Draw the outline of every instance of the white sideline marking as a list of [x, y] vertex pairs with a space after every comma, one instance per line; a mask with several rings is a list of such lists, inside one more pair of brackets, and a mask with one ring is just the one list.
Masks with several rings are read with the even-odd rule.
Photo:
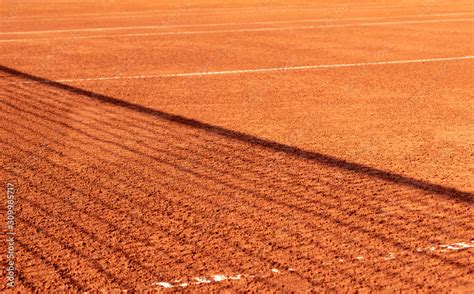
[[440, 247], [442, 248], [446, 248], [452, 250], [457, 250], [455, 251], [462, 250], [472, 248], [474, 248], [474, 245], [469, 244], [464, 242], [461, 242], [457, 243], [445, 245], [441, 245]]
[[196, 277], [195, 279], [194, 277], [195, 283], [195, 284], [199, 285], [197, 284], [207, 283], [211, 283], [211, 280], [210, 280], [205, 277]]
[[160, 283], [156, 283], [156, 284], [165, 288], [171, 288], [173, 287], [170, 283], [166, 282], [158, 282]]
[[[273, 72], [307, 70], [315, 69], [332, 68], [355, 67], [381, 65], [406, 64], [415, 63], [440, 62], [443, 61], [466, 60], [474, 58], [474, 56], [463, 56], [459, 57], [434, 58], [426, 59], [402, 60], [356, 63], [336, 64], [303, 66], [283, 67], [274, 68], [252, 69], [237, 70], [204, 72], [184, 73], [171, 74], [151, 75], [121, 76], [88, 78], [66, 79], [58, 79], [53, 82], [73, 82], [96, 81], [119, 80], [142, 79], [162, 78], [179, 77], [204, 76], [219, 75], [237, 74], [252, 73]], [[41, 82], [17, 82], [11, 84], [39, 83]]]
[[196, 31], [182, 31], [168, 32], [146, 33], [123, 34], [113, 35], [74, 36], [64, 37], [39, 38], [17, 39], [6, 39], [0, 40], [0, 43], [9, 42], [20, 42], [42, 40], [54, 40], [77, 39], [111, 38], [124, 37], [162, 36], [173, 35], [192, 35], [205, 34], [228, 33], [253, 32], [281, 31], [292, 30], [326, 29], [344, 27], [357, 27], [372, 26], [395, 25], [410, 24], [431, 23], [460, 22], [473, 21], [473, 18], [465, 18], [463, 19], [446, 19], [415, 21], [380, 22], [357, 23], [351, 24], [322, 25], [318, 26], [280, 27], [255, 28], [251, 29], [238, 29], [218, 30]]
[[239, 280], [243, 277], [252, 278], [255, 276], [236, 274], [238, 275], [229, 276], [221, 274], [217, 274], [209, 277], [204, 276], [196, 277], [191, 279], [187, 282], [180, 282], [180, 280], [176, 280], [172, 282], [158, 282], [151, 284], [153, 285], [160, 286], [164, 288], [169, 288], [180, 287], [184, 288], [190, 286], [198, 285], [203, 284], [207, 284], [223, 282], [227, 280]]
[[227, 276], [223, 275], [214, 275], [213, 278], [214, 281], [218, 282], [223, 281], [227, 279]]
[[121, 30], [150, 29], [170, 28], [191, 27], [203, 27], [218, 26], [241, 25], [268, 24], [293, 23], [316, 22], [327, 22], [342, 21], [359, 20], [382, 19], [418, 18], [441, 16], [453, 16], [470, 15], [474, 14], [473, 12], [465, 12], [461, 13], [428, 14], [422, 15], [406, 15], [390, 17], [385, 16], [375, 17], [366, 17], [344, 18], [307, 19], [299, 20], [264, 21], [248, 22], [213, 23], [205, 24], [193, 24], [171, 25], [158, 25], [138, 26], [116, 27], [91, 28], [73, 29], [51, 30], [26, 31], [0, 32], [0, 35], [11, 35], [32, 34], [55, 33], [82, 32], [110, 31]]
[[[302, 9], [308, 8], [310, 9], [315, 8], [322, 9], [339, 8], [343, 8], [354, 7], [350, 5], [344, 4], [336, 4], [329, 6], [322, 7], [306, 6], [285, 5], [273, 6], [266, 6], [268, 5], [260, 6], [234, 7], [201, 8], [189, 8], [163, 9], [145, 10], [133, 11], [102, 13], [92, 13], [74, 14], [62, 15], [63, 18], [68, 17], [72, 18], [76, 17], [93, 16], [112, 16], [129, 15], [152, 14], [163, 12], [181, 13], [191, 11], [238, 11], [242, 10], [281, 9], [287, 9], [291, 8]], [[30, 16], [28, 17], [12, 17], [8, 19], [0, 20], [0, 21], [19, 20], [33, 20], [42, 19], [42, 16]], [[358, 7], [366, 7], [363, 5], [369, 5], [374, 3], [360, 3]], [[446, 5], [450, 5], [455, 3], [443, 3]], [[373, 7], [378, 7], [376, 6], [370, 6]]]
[[[175, 280], [172, 282], [156, 282], [151, 285], [156, 286], [161, 286], [156, 288], [157, 290], [163, 288], [175, 288], [179, 287], [183, 288], [203, 284], [218, 283], [231, 280], [239, 280], [243, 278], [251, 279], [256, 277], [265, 278], [270, 278], [277, 274], [290, 274], [295, 271], [293, 268], [284, 269], [272, 268], [270, 273], [263, 273], [259, 275], [240, 274], [234, 275], [217, 274], [212, 276], [203, 276], [192, 278], [187, 282], [182, 282], [179, 280]], [[432, 253], [437, 251], [442, 252], [446, 252], [445, 248], [455, 251], [466, 250], [474, 248], [474, 239], [469, 242], [461, 242], [445, 245], [439, 245], [431, 247], [421, 248], [416, 248], [416, 252], [421, 253], [428, 253], [428, 250]], [[358, 256], [354, 258], [350, 258], [348, 262], [352, 262], [356, 261], [361, 262], [379, 262], [392, 260], [396, 258], [403, 258], [407, 253], [405, 250], [398, 254], [390, 252], [384, 257], [381, 256], [367, 259], [363, 256]], [[338, 259], [337, 262], [346, 262], [344, 259]]]
[[[208, 8], [209, 12], [203, 11], [205, 13], [188, 13], [188, 12], [199, 10], [199, 8], [170, 9], [128, 12], [104, 13], [94, 13], [59, 16], [55, 18], [42, 18], [42, 16], [33, 16], [21, 18], [12, 18], [0, 19], [0, 22], [13, 22], [44, 21], [72, 20], [79, 17], [85, 17], [90, 16], [102, 19], [133, 18], [142, 17], [147, 15], [152, 16], [161, 12], [170, 13], [159, 16], [197, 16], [226, 14], [246, 12], [259, 12], [263, 10], [268, 11], [277, 11], [282, 10], [286, 11], [290, 10], [294, 12], [301, 11], [320, 11], [329, 10], [337, 8], [347, 8], [360, 9], [369, 8], [373, 9], [384, 8], [414, 8], [422, 6], [424, 4], [414, 5], [374, 5], [370, 3], [363, 3], [368, 5], [336, 5], [323, 7], [311, 6], [261, 6], [241, 8], [216, 8], [218, 9]], [[439, 6], [462, 5], [472, 4], [469, 2], [448, 2], [446, 3], [430, 3], [430, 6]]]
[[[112, 16], [129, 15], [152, 14], [163, 12], [181, 13], [191, 11], [237, 11], [241, 10], [282, 9], [297, 8], [295, 9], [307, 8], [311, 9], [312, 8], [324, 9], [337, 8], [343, 8], [354, 7], [354, 5], [349, 5], [349, 3], [344, 3], [342, 4], [334, 4], [330, 6], [319, 7], [313, 6], [280, 5], [274, 6], [267, 5], [259, 6], [233, 7], [200, 8], [181, 8], [171, 9], [173, 8], [165, 9], [142, 10], [134, 11], [125, 11], [98, 13], [69, 14], [63, 15], [61, 17], [68, 17], [75, 18], [73, 17], [96, 16]], [[8, 19], [0, 20], [0, 21], [17, 20], [29, 20], [42, 19], [42, 16], [28, 16], [26, 17], [11, 17]], [[358, 3], [357, 7], [364, 7], [367, 5], [375, 4], [373, 3], [367, 2], [365, 3]], [[448, 5], [455, 4], [452, 2], [450, 3], [444, 3], [441, 5]], [[378, 7], [373, 5], [369, 7]]]

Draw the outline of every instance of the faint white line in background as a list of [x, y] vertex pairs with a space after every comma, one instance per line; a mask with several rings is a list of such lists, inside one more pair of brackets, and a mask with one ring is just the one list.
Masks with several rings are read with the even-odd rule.
[[[110, 31], [121, 30], [148, 29], [173, 28], [186, 27], [200, 27], [215, 26], [238, 25], [270, 24], [291, 23], [316, 22], [325, 22], [332, 19], [304, 19], [302, 20], [292, 20], [270, 21], [242, 22], [244, 23], [235, 22], [227, 23], [192, 24], [175, 25], [143, 26], [111, 27], [97, 28], [68, 29], [56, 30], [21, 31], [11, 32], [0, 32], [0, 35], [9, 35], [32, 34], [55, 33], [80, 32]], [[338, 19], [338, 21], [363, 20], [378, 19], [389, 19], [412, 18], [434, 17], [445, 16], [452, 16], [473, 15], [474, 12], [465, 12], [461, 13], [432, 14], [420, 15], [408, 15], [389, 17], [367, 17], [345, 18]]]
[[[169, 13], [179, 12], [198, 11], [226, 11], [224, 10], [233, 11], [245, 10], [268, 9], [282, 9], [295, 8], [299, 9], [304, 8], [313, 8], [326, 9], [342, 7], [353, 7], [356, 5], [351, 5], [348, 3], [341, 4], [335, 4], [328, 6], [321, 7], [309, 6], [284, 5], [268, 6], [257, 6], [235, 7], [225, 7], [191, 8], [181, 9], [177, 8], [161, 9], [144, 10], [134, 11], [123, 11], [104, 13], [94, 13], [72, 14], [67, 14], [62, 17], [72, 17], [95, 16], [114, 16], [140, 14], [153, 14], [162, 12]], [[41, 19], [43, 16], [28, 16], [21, 19]], [[374, 8], [373, 3], [358, 3], [356, 7], [363, 7], [367, 5], [372, 5]], [[445, 5], [450, 5], [455, 3], [452, 2], [450, 3], [442, 3]], [[9, 17], [12, 18], [20, 18], [18, 17]]]
[[58, 40], [85, 39], [106, 38], [131, 37], [158, 36], [181, 35], [217, 34], [222, 33], [264, 32], [273, 31], [299, 30], [324, 29], [346, 27], [382, 26], [387, 25], [419, 24], [428, 23], [464, 22], [474, 21], [474, 18], [467, 18], [465, 19], [448, 19], [434, 20], [412, 21], [384, 22], [355, 23], [349, 24], [324, 25], [316, 26], [304, 26], [282, 27], [253, 28], [247, 29], [208, 30], [204, 31], [180, 31], [168, 32], [146, 33], [137, 33], [110, 35], [75, 36], [56, 37], [38, 38], [14, 39], [0, 39], [0, 43], [11, 42], [23, 42], [47, 40]]
[[[18, 18], [8, 18], [0, 19], [0, 22], [14, 22], [37, 21], [49, 21], [72, 20], [82, 17], [90, 16], [102, 19], [106, 19], [143, 17], [147, 15], [152, 16], [157, 15], [162, 16], [166, 16], [166, 14], [159, 15], [160, 12], [173, 13], [179, 11], [181, 16], [193, 16], [216, 15], [222, 15], [235, 13], [250, 12], [261, 12], [263, 7], [267, 11], [271, 12], [280, 11], [314, 11], [329, 10], [337, 8], [343, 8], [360, 9], [369, 8], [373, 9], [384, 8], [416, 8], [422, 6], [422, 4], [416, 4], [414, 5], [368, 5], [364, 6], [350, 5], [343, 5], [322, 7], [286, 6], [259, 7], [261, 6], [243, 8], [220, 8], [225, 11], [219, 11], [199, 13], [187, 13], [192, 10], [192, 8], [172, 10], [156, 10], [148, 11], [126, 12], [122, 12], [106, 14], [100, 13], [69, 15], [63, 17], [49, 18], [42, 18], [42, 16], [37, 16]], [[434, 3], [433, 6], [467, 5], [473, 4], [469, 2], [451, 2], [447, 3]], [[208, 10], [217, 10], [212, 8]]]
[[[340, 68], [384, 65], [404, 64], [436, 62], [462, 60], [474, 59], [474, 56], [462, 56], [460, 57], [432, 58], [428, 59], [401, 60], [357, 63], [336, 64], [322, 65], [299, 66], [287, 67], [252, 69], [235, 70], [202, 72], [169, 74], [149, 75], [123, 76], [104, 77], [86, 78], [62, 79], [57, 79], [51, 82], [78, 82], [97, 81], [120, 80], [145, 79], [162, 78], [183, 77], [202, 76], [223, 75], [240, 74], [274, 72], [297, 71], [317, 69]], [[11, 84], [48, 83], [46, 82], [16, 82]]]

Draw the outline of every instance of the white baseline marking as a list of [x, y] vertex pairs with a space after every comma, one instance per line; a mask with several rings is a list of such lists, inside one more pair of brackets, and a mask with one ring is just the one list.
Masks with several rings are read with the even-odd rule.
[[[382, 8], [416, 8], [421, 6], [424, 4], [416, 4], [414, 5], [364, 5], [360, 6], [356, 5], [346, 5], [319, 7], [309, 6], [311, 7], [297, 6], [260, 6], [244, 8], [222, 8], [221, 11], [211, 11], [216, 9], [209, 9], [211, 12], [197, 13], [188, 13], [188, 11], [197, 10], [197, 9], [156, 10], [129, 12], [122, 12], [106, 14], [95, 13], [85, 14], [68, 15], [64, 17], [59, 16], [55, 18], [41, 18], [41, 16], [37, 16], [18, 18], [0, 19], [0, 22], [13, 22], [44, 21], [52, 21], [73, 20], [79, 17], [83, 17], [88, 16], [97, 17], [101, 19], [134, 18], [148, 16], [154, 16], [158, 13], [165, 12], [169, 13], [159, 16], [167, 16], [171, 15], [176, 16], [188, 16], [221, 15], [236, 13], [241, 13], [246, 11], [251, 12], [274, 11], [309, 11], [320, 11], [329, 10], [337, 8], [366, 9], [365, 8], [377, 9]], [[446, 3], [431, 3], [430, 6], [468, 5], [471, 2], [448, 2]]]
[[[341, 8], [347, 8], [356, 6], [349, 3], [344, 3], [340, 4], [335, 4], [321, 7], [288, 5], [280, 5], [274, 6], [270, 5], [235, 7], [219, 7], [185, 8], [175, 8], [146, 10], [130, 11], [105, 12], [95, 13], [90, 13], [72, 14], [60, 15], [63, 17], [69, 17], [100, 16], [112, 16], [129, 15], [154, 14], [163, 12], [166, 13], [180, 13], [194, 11], [238, 11], [242, 10], [283, 9], [287, 9], [316, 8], [320, 9]], [[0, 19], [0, 21], [17, 20], [34, 20], [41, 19], [45, 16], [27, 16], [25, 17], [12, 17], [5, 19]], [[358, 3], [356, 7], [363, 7], [369, 5], [372, 7], [378, 7], [373, 3], [368, 2], [364, 3]], [[449, 3], [443, 3], [440, 5], [447, 5], [458, 4], [451, 2]], [[386, 5], [382, 5], [382, 7], [386, 7]]]
[[54, 40], [77, 39], [111, 38], [126, 37], [160, 36], [177, 35], [187, 35], [208, 34], [231, 33], [256, 32], [278, 31], [293, 30], [325, 29], [344, 27], [356, 27], [373, 26], [396, 25], [411, 24], [434, 23], [457, 22], [464, 22], [473, 21], [474, 18], [463, 18], [461, 19], [442, 19], [432, 20], [410, 21], [384, 22], [376, 22], [360, 23], [344, 24], [309, 26], [276, 27], [241, 29], [212, 30], [198, 31], [181, 31], [167, 32], [145, 33], [122, 34], [112, 35], [102, 35], [80, 36], [53, 37], [41, 38], [11, 39], [1, 39], [0, 43], [11, 42], [24, 42], [40, 40]]
[[452, 16], [473, 15], [474, 12], [465, 12], [461, 13], [428, 14], [422, 15], [406, 15], [390, 17], [383, 16], [377, 17], [366, 17], [344, 18], [333, 19], [335, 18], [318, 19], [288, 20], [245, 22], [241, 23], [237, 22], [223, 23], [195, 24], [169, 25], [158, 25], [139, 26], [117, 27], [89, 28], [73, 29], [51, 30], [26, 31], [4, 32], [0, 32], [0, 35], [9, 35], [32, 34], [57, 33], [80, 32], [112, 31], [119, 30], [151, 29], [169, 28], [192, 27], [224, 26], [235, 25], [273, 24], [290, 23], [319, 22], [349, 21], [354, 20], [387, 19], [416, 18], [432, 17], [447, 16]]
[[[474, 56], [462, 56], [460, 57], [432, 58], [428, 59], [401, 60], [357, 63], [336, 64], [303, 66], [283, 67], [273, 68], [251, 69], [205, 72], [183, 73], [170, 74], [152, 75], [121, 76], [106, 77], [86, 78], [64, 79], [59, 79], [53, 81], [55, 82], [73, 82], [96, 81], [119, 80], [144, 79], [162, 78], [183, 77], [201, 76], [222, 75], [238, 74], [257, 73], [271, 72], [294, 71], [335, 68], [356, 67], [369, 66], [403, 64], [436, 62], [462, 60], [474, 59]], [[11, 84], [40, 83], [38, 82], [18, 82]]]

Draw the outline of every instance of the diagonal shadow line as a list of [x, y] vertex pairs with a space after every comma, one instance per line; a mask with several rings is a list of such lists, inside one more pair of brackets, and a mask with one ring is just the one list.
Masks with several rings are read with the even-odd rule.
[[137, 104], [90, 91], [26, 73], [1, 65], [0, 66], [0, 71], [25, 79], [42, 84], [47, 84], [53, 87], [77, 94], [109, 104], [116, 106], [125, 108], [187, 126], [199, 129], [219, 135], [228, 138], [270, 149], [277, 152], [285, 153], [289, 155], [317, 162], [329, 166], [340, 168], [348, 171], [362, 174], [387, 181], [436, 194], [443, 197], [452, 199], [470, 204], [474, 204], [474, 194], [469, 192], [462, 191], [457, 189], [402, 175], [361, 164], [347, 161], [336, 157], [302, 149], [240, 132], [221, 127], [178, 115], [172, 114]]
[[[285, 191], [287, 194], [296, 196], [294, 193], [289, 190], [286, 190], [286, 188], [278, 187], [281, 191]], [[152, 150], [154, 151], [161, 152], [161, 149], [151, 148], [153, 147], [147, 146], [147, 144], [143, 142], [139, 144], [143, 145], [141, 146], [146, 146]], [[29, 103], [28, 100], [24, 100], [16, 98], [21, 103]], [[98, 122], [96, 123], [105, 123], [106, 128], [108, 124], [111, 127], [118, 127], [116, 126], [112, 126], [112, 125], [105, 122], [96, 121]], [[106, 133], [109, 131], [96, 127], [97, 130], [100, 130]], [[225, 172], [227, 173], [231, 173], [229, 174], [232, 175], [237, 178], [237, 175], [229, 171]], [[48, 110], [42, 110], [43, 113], [45, 111], [55, 115], [55, 113]], [[276, 187], [274, 187], [270, 184], [269, 185], [268, 183], [269, 187], [273, 187], [272, 189], [276, 189]], [[308, 200], [309, 202], [314, 203], [316, 202], [313, 200]], [[7, 118], [3, 118], [7, 121], [9, 121], [9, 119]], [[181, 157], [177, 154], [173, 155], [178, 157]], [[253, 181], [250, 179], [245, 179], [245, 180], [249, 181]], [[367, 207], [371, 207], [371, 204], [365, 204], [369, 206]], [[356, 191], [352, 191], [353, 194], [357, 193]], [[191, 174], [193, 173], [189, 171], [187, 171]], [[358, 195], [362, 196], [364, 195], [360, 194]], [[71, 120], [73, 120], [74, 121], [75, 120], [71, 118]], [[8, 104], [7, 102], [4, 103]], [[143, 136], [143, 135], [144, 134], [140, 135]], [[39, 102], [42, 103], [44, 102]], [[205, 156], [207, 155], [202, 155]]]
[[[105, 129], [108, 126], [126, 131], [126, 129], [122, 127], [123, 128], [119, 128], [117, 125], [113, 125], [104, 121], [93, 118], [93, 119], [96, 123], [101, 125], [105, 125]], [[89, 110], [88, 110], [87, 114], [83, 114], [85, 118], [86, 117], [92, 117], [87, 115], [94, 111], [96, 115], [101, 115], [101, 118], [104, 117], [105, 113], [99, 114], [101, 113], [91, 109]], [[364, 198], [362, 194], [356, 190], [351, 190], [351, 194], [355, 195], [359, 195], [360, 199]], [[58, 102], [61, 105], [66, 105], [69, 107], [74, 107], [74, 106], [73, 102], [63, 103], [65, 102]], [[55, 108], [64, 110], [68, 112], [69, 108], [60, 106], [55, 106]], [[15, 96], [16, 101], [22, 101], [22, 99], [17, 97], [23, 96], [21, 92]], [[329, 182], [326, 182], [326, 185], [330, 185], [336, 189], [341, 188], [337, 185], [335, 185]], [[288, 194], [293, 194], [289, 191], [285, 188], [279, 187], [280, 190], [283, 191]], [[180, 135], [172, 134], [168, 134], [165, 136], [172, 136], [178, 140]], [[6, 91], [11, 95], [15, 95], [15, 91], [11, 90], [11, 91], [7, 89]], [[44, 96], [45, 99], [57, 102], [55, 100], [49, 97]], [[25, 100], [21, 103], [25, 103], [28, 104], [31, 100], [30, 96], [29, 98], [30, 100]], [[37, 103], [47, 105], [44, 101], [34, 101], [37, 102]], [[127, 126], [132, 126], [135, 124], [128, 122], [127, 121]], [[200, 156], [209, 157], [209, 158], [212, 156], [207, 155], [208, 153], [204, 154]], [[101, 130], [107, 133], [109, 131], [95, 127], [99, 130]], [[141, 138], [148, 137], [150, 137], [143, 134], [140, 135]], [[203, 148], [208, 148], [206, 143], [204, 142]], [[149, 146], [148, 147], [154, 150], [160, 151], [159, 149], [151, 148], [153, 147]], [[139, 142], [143, 146], [148, 146], [143, 142]], [[49, 91], [49, 93], [53, 93], [54, 92], [49, 89], [45, 89]], [[30, 94], [34, 94], [33, 90], [29, 90]], [[251, 179], [245, 179], [248, 181], [254, 181]], [[74, 119], [70, 117], [70, 121], [72, 119], [74, 122]], [[139, 126], [135, 125], [135, 127], [141, 128]], [[93, 103], [97, 102], [91, 101], [89, 102]], [[221, 147], [223, 143], [219, 143]], [[79, 123], [83, 124], [82, 122], [78, 121]], [[35, 95], [36, 99], [36, 96], [41, 97], [41, 96]], [[211, 149], [208, 150], [212, 153]], [[235, 157], [235, 153], [231, 153], [234, 155]], [[371, 205], [366, 203], [366, 205]], [[181, 147], [176, 147], [179, 148], [183, 148]], [[230, 172], [231, 175], [233, 173], [231, 172]], [[51, 113], [55, 115], [57, 114]], [[225, 172], [229, 173], [229, 171]], [[406, 197], [410, 197], [412, 196], [408, 196]], [[271, 187], [271, 184], [267, 184], [270, 185]], [[260, 158], [263, 159], [263, 157]], [[243, 176], [242, 179], [244, 179]], [[34, 98], [33, 101], [35, 100]], [[185, 150], [187, 149], [182, 149]]]

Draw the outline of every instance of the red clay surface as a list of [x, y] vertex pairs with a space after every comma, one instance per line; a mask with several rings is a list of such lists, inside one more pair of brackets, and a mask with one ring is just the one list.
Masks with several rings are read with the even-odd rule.
[[[385, 290], [472, 291], [474, 286], [474, 169], [473, 8], [471, 2], [333, 2], [327, 4], [310, 1], [225, 1], [197, 0], [171, 3], [152, 1], [112, 1], [68, 2], [2, 1], [0, 24], [0, 176], [5, 198], [7, 182], [15, 185], [15, 290], [182, 290], [205, 292], [222, 290], [309, 291]], [[289, 70], [297, 66], [358, 64], [366, 65]], [[5, 268], [7, 242], [0, 249]], [[184, 76], [178, 74], [220, 72], [216, 74]], [[241, 72], [280, 67], [279, 71]], [[465, 58], [424, 62], [423, 59]], [[397, 61], [397, 63], [372, 65], [366, 63]], [[9, 290], [4, 278], [0, 289]]]

